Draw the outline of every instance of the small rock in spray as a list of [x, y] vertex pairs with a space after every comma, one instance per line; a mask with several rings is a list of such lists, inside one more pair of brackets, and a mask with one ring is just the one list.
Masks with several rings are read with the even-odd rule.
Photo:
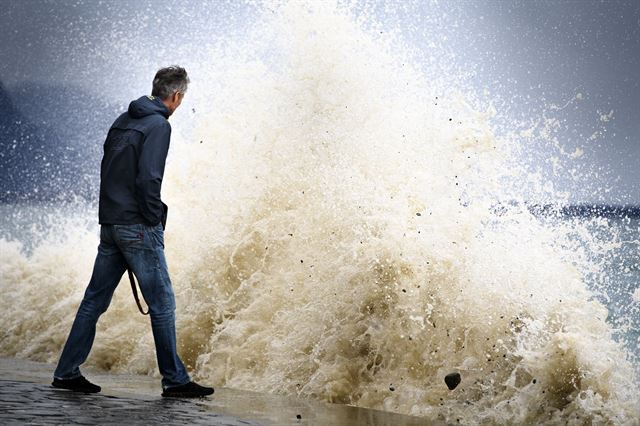
[[454, 389], [458, 386], [461, 381], [461, 377], [459, 373], [455, 372], [457, 373], [451, 373], [446, 375], [444, 379], [445, 382], [450, 391]]

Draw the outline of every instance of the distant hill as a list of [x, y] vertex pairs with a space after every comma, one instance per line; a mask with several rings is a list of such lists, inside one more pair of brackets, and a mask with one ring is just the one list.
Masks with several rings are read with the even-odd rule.
[[0, 81], [0, 201], [7, 202], [18, 200], [45, 200], [68, 199], [73, 197], [96, 198], [102, 145], [107, 129], [118, 113], [117, 109], [106, 101], [78, 88], [34, 83], [25, 83], [8, 90]]
[[550, 204], [528, 203], [521, 204], [514, 202], [500, 202], [492, 206], [492, 211], [497, 214], [501, 215], [514, 208], [519, 209], [523, 208], [536, 216], [576, 217], [581, 217], [632, 218], [640, 218], [640, 205], [623, 205], [601, 204], [574, 204], [568, 205]]
[[612, 218], [619, 217], [640, 218], [640, 206], [630, 205], [617, 205], [595, 204], [576, 204], [574, 205], [561, 206], [543, 205], [535, 205], [529, 206], [529, 210], [538, 215], [546, 215], [559, 214], [563, 216], [580, 217], [605, 217]]

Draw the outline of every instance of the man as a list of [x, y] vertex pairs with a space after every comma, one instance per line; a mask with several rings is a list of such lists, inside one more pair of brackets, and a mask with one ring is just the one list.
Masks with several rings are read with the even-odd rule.
[[114, 291], [126, 269], [130, 269], [135, 275], [149, 308], [159, 370], [162, 375], [163, 397], [199, 397], [213, 394], [213, 388], [200, 386], [191, 380], [176, 350], [175, 315], [175, 301], [164, 253], [164, 230], [168, 209], [161, 199], [161, 187], [170, 139], [171, 127], [167, 119], [181, 104], [189, 82], [186, 70], [176, 65], [158, 70], [153, 81], [152, 95], [142, 97], [130, 103], [128, 111], [116, 119], [109, 131], [104, 146], [104, 154], [101, 165], [101, 177], [99, 207], [100, 241], [92, 275], [54, 374], [52, 386], [87, 393], [97, 393], [102, 389], [82, 376], [78, 367], [86, 360], [93, 343], [98, 317], [108, 309]]

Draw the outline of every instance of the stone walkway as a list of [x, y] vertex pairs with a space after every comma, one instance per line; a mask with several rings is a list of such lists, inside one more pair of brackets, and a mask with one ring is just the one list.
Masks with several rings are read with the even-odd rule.
[[256, 425], [260, 423], [241, 420], [211, 412], [202, 402], [188, 400], [166, 399], [156, 399], [142, 400], [138, 398], [97, 394], [85, 394], [56, 389], [50, 386], [26, 382], [7, 380], [0, 380], [0, 425], [11, 425], [36, 424], [40, 425], [59, 424], [71, 424], [88, 425], [103, 424], [122, 425], [126, 424], [217, 425]]
[[384, 426], [421, 426], [426, 424], [424, 419], [380, 411], [327, 403], [305, 399], [216, 387], [214, 395], [200, 399], [170, 399], [160, 397], [160, 378], [111, 373], [88, 369], [82, 370], [89, 380], [102, 386], [102, 392], [97, 394], [83, 394], [55, 388], [50, 385], [53, 365], [31, 361], [0, 357], [0, 425], [34, 424], [39, 425], [59, 424], [168, 425], [264, 425], [295, 426], [302, 425], [347, 426], [373, 425]]

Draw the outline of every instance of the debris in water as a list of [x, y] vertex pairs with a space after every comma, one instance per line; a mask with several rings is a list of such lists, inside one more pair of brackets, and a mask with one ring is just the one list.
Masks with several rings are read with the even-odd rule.
[[461, 381], [461, 377], [459, 373], [455, 372], [457, 373], [451, 373], [446, 375], [444, 379], [445, 382], [450, 391], [454, 389], [458, 386]]

